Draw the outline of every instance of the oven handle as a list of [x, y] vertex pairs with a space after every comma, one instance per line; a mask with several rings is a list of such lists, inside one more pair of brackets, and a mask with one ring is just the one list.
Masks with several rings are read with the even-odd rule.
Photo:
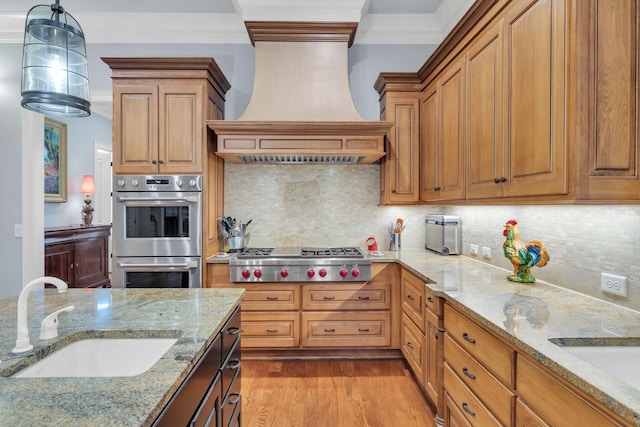
[[164, 271], [168, 268], [175, 270], [182, 270], [186, 271], [198, 268], [198, 261], [190, 261], [183, 263], [161, 263], [163, 264], [155, 263], [136, 263], [118, 262], [118, 267], [128, 271], [142, 270], [147, 271], [157, 268], [159, 272], [160, 271]]
[[125, 196], [121, 196], [117, 198], [117, 202], [151, 202], [158, 201], [181, 202], [179, 201], [190, 203], [197, 203], [199, 197], [195, 196], [173, 197], [156, 197], [152, 198], [148, 197], [137, 197]]

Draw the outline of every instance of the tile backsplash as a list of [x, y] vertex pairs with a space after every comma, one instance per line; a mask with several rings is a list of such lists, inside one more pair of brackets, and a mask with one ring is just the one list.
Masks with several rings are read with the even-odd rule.
[[[243, 221], [254, 220], [248, 229], [247, 246], [284, 246], [321, 245], [366, 247], [365, 241], [368, 236], [375, 236], [380, 250], [387, 250], [389, 242], [387, 231], [389, 224], [400, 216], [407, 224], [402, 236], [402, 249], [424, 249], [426, 232], [425, 217], [427, 213], [446, 213], [461, 216], [463, 255], [510, 270], [512, 264], [502, 255], [503, 223], [512, 218], [517, 219], [523, 242], [537, 238], [544, 242], [552, 259], [545, 268], [533, 268], [532, 272], [538, 279], [640, 311], [640, 205], [572, 206], [392, 206], [379, 206], [379, 165], [243, 165], [226, 162], [225, 167], [225, 214]], [[628, 298], [612, 296], [600, 291], [600, 272], [608, 272], [628, 277]], [[482, 258], [482, 246], [491, 247], [492, 259]], [[480, 255], [469, 255], [470, 243], [480, 246]]]

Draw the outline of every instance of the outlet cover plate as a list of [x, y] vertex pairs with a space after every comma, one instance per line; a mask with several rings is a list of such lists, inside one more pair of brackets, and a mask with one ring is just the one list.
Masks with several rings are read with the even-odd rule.
[[471, 244], [470, 247], [470, 251], [471, 255], [478, 255], [478, 245], [476, 244]]
[[601, 276], [601, 290], [604, 292], [625, 297], [627, 296], [627, 277], [615, 275], [614, 274], [602, 273]]
[[485, 258], [491, 258], [491, 248], [489, 247], [482, 247], [482, 256]]

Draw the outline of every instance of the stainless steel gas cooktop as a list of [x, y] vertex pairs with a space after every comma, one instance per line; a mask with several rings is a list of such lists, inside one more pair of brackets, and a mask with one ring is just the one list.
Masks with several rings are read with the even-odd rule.
[[355, 247], [276, 247], [274, 248], [247, 248], [234, 259], [229, 260], [231, 281], [236, 282], [361, 282], [369, 281], [371, 277], [371, 260], [366, 258], [359, 248]]

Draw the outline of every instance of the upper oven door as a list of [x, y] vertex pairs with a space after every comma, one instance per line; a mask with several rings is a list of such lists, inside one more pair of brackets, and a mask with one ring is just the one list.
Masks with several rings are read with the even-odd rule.
[[202, 243], [201, 192], [117, 192], [113, 198], [113, 230], [114, 252], [116, 256], [202, 256]]

